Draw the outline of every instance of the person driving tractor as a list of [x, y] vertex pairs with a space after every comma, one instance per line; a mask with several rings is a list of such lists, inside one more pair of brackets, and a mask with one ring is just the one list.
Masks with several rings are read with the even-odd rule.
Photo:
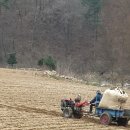
[[75, 99], [75, 101], [76, 103], [81, 101], [81, 95], [79, 93]]
[[96, 95], [90, 102], [90, 111], [88, 112], [92, 113], [93, 107], [94, 106], [98, 106], [101, 100], [102, 96], [101, 92], [100, 91], [99, 89], [96, 93]]

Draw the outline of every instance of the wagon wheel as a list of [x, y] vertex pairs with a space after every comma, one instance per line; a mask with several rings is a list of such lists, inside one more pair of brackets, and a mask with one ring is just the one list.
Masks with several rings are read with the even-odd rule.
[[117, 122], [118, 126], [127, 126], [128, 124], [128, 119], [124, 118], [119, 118]]
[[102, 114], [100, 118], [100, 123], [104, 125], [108, 125], [112, 122], [112, 118], [110, 114], [105, 112], [105, 113]]
[[71, 118], [73, 113], [72, 109], [69, 107], [67, 109], [66, 107], [63, 111], [63, 116], [66, 118]]

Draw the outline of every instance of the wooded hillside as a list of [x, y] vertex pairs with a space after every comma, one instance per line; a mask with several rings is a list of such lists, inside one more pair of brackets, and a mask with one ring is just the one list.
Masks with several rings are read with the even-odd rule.
[[[118, 72], [119, 74], [123, 74], [130, 73], [130, 36], [130, 14], [130, 0], [88, 0], [0, 0], [0, 65], [3, 66], [7, 66], [7, 58], [10, 53], [16, 53], [17, 63], [17, 67], [37, 67], [38, 60], [47, 56], [52, 56], [56, 60], [57, 66], [57, 71], [64, 74], [72, 73], [83, 74], [89, 72], [97, 72], [101, 74], [112, 71]], [[1, 3], [5, 1], [5, 5], [1, 4]]]

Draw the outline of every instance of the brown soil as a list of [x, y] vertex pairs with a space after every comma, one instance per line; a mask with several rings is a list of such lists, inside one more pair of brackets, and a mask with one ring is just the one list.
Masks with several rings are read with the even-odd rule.
[[[86, 117], [88, 116], [86, 116], [81, 119], [66, 119], [62, 117], [62, 113], [60, 109], [60, 100], [65, 97], [74, 98], [76, 97], [79, 92], [82, 96], [82, 100], [90, 100], [95, 94], [95, 90], [99, 89], [98, 87], [90, 86], [65, 80], [57, 80], [52, 78], [46, 77], [41, 72], [29, 70], [18, 70], [4, 69], [0, 69], [0, 130], [88, 130], [125, 130], [130, 130], [130, 125], [127, 127], [120, 127], [115, 124], [113, 124], [109, 126], [104, 126], [99, 123], [99, 118], [96, 118], [92, 116]], [[130, 98], [127, 103], [126, 107], [129, 108], [130, 104]], [[125, 90], [129, 95], [130, 95], [130, 90]], [[103, 92], [106, 88], [100, 88]]]

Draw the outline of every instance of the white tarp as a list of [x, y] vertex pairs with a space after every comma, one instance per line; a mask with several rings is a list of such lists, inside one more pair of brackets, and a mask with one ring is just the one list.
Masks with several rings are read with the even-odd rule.
[[117, 88], [113, 89], [107, 89], [104, 93], [99, 105], [99, 107], [107, 108], [116, 109], [123, 109], [124, 106], [128, 98], [128, 97], [127, 93], [120, 89], [120, 88]]

